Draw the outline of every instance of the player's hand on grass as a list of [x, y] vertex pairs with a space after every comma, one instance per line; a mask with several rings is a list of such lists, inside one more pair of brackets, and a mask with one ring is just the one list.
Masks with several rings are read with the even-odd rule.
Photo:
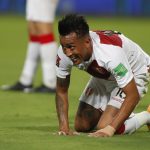
[[58, 135], [69, 136], [75, 135], [79, 135], [81, 134], [75, 131], [70, 130], [68, 131], [60, 131], [59, 130]]
[[114, 134], [116, 130], [111, 126], [109, 125], [104, 128], [99, 130], [98, 130], [95, 132], [89, 134], [88, 136], [91, 137], [112, 137]]

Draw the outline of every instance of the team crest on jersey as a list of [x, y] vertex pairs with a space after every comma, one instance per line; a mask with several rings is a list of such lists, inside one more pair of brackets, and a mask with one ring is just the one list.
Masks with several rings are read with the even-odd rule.
[[88, 65], [87, 71], [88, 73], [95, 77], [99, 78], [108, 79], [110, 76], [110, 72], [109, 72], [104, 68], [101, 66], [100, 67], [96, 60], [93, 60], [89, 66]]
[[113, 68], [114, 73], [118, 76], [122, 77], [125, 76], [125, 75], [128, 71], [125, 66], [121, 63], [114, 69]]
[[60, 59], [61, 60], [59, 56], [57, 54], [56, 64], [59, 68], [60, 63]]

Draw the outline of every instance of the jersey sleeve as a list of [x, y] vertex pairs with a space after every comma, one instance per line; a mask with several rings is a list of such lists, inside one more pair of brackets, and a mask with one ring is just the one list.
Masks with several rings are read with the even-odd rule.
[[122, 49], [120, 48], [117, 49], [116, 47], [113, 54], [112, 52], [112, 56], [110, 60], [107, 65], [108, 65], [107, 67], [108, 69], [115, 78], [117, 82], [119, 87], [122, 88], [126, 86], [133, 78], [133, 74], [129, 63], [126, 55]]
[[72, 65], [73, 65], [70, 59], [64, 54], [62, 49], [61, 46], [60, 46], [57, 53], [56, 66], [56, 76], [62, 78], [66, 78], [67, 75], [71, 74]]

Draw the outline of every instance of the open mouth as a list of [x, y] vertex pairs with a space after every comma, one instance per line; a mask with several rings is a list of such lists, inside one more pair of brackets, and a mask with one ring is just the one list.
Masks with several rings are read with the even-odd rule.
[[75, 64], [80, 60], [78, 56], [74, 56], [70, 57], [71, 61]]
[[78, 60], [79, 59], [75, 58], [70, 60], [74, 61], [72, 62], [74, 63], [78, 61]]

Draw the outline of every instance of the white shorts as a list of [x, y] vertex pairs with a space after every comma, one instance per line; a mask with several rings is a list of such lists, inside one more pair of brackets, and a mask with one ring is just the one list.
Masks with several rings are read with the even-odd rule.
[[[80, 96], [79, 100], [84, 102], [92, 106], [97, 109], [100, 109], [104, 111], [107, 105], [111, 105], [119, 109], [124, 101], [125, 95], [122, 91], [117, 85], [116, 81], [110, 81], [96, 78], [92, 77], [89, 81], [81, 96]], [[145, 74], [142, 74], [135, 77], [135, 81], [137, 85], [138, 90], [141, 97], [143, 97], [145, 93], [146, 93], [148, 89], [149, 77], [149, 73]]]
[[56, 7], [58, 2], [58, 0], [27, 0], [26, 5], [26, 18], [29, 22], [29, 20], [34, 21], [46, 22], [50, 22], [50, 23], [54, 21]]

